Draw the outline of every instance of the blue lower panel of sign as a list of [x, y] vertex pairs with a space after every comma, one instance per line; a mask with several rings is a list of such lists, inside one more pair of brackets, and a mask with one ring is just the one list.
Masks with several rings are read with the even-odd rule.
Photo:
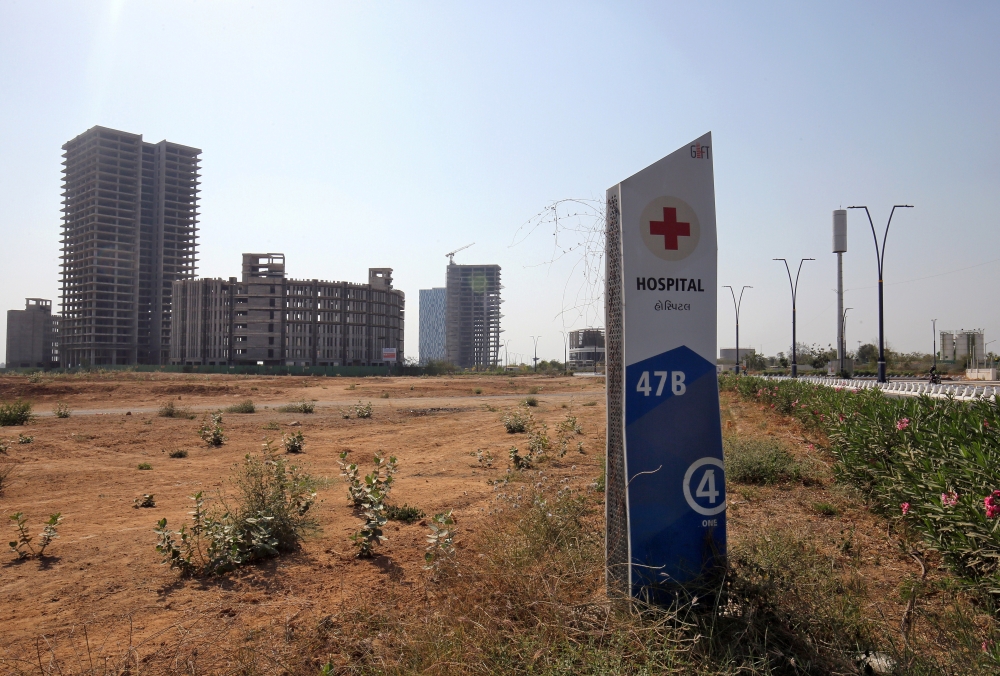
[[626, 367], [626, 448], [632, 595], [659, 601], [672, 586], [698, 578], [717, 569], [724, 561], [726, 536], [725, 507], [726, 501], [716, 366], [686, 347], [681, 347]]

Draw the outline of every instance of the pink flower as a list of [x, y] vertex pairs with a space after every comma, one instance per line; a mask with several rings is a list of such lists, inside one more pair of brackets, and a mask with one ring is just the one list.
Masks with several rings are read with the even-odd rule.
[[773, 408], [771, 409], [775, 408], [775, 404], [772, 403], [770, 406], [770, 408]]
[[839, 421], [842, 422], [845, 420], [845, 416], [843, 414], [839, 414]]
[[991, 495], [984, 498], [984, 503], [987, 518], [992, 519], [1000, 516], [1000, 490], [994, 490]]
[[822, 414], [820, 416], [821, 421], [825, 421], [825, 416], [826, 415]]
[[989, 428], [990, 426], [988, 420], [984, 420], [983, 423], [984, 427], [985, 427]]
[[810, 443], [808, 446], [809, 450], [815, 450], [815, 448], [814, 444]]
[[902, 418], [897, 422], [896, 426], [897, 430], [901, 431], [907, 429], [910, 423], [909, 418]]
[[796, 407], [794, 406], [798, 405], [798, 400], [796, 400], [792, 402], [792, 407]]
[[901, 503], [900, 508], [901, 506], [901, 511], [904, 516], [907, 515], [910, 510], [911, 505], [907, 502], [903, 502], [905, 503]]
[[949, 491], [949, 492], [941, 494], [941, 501], [944, 506], [950, 507], [954, 507], [957, 503], [959, 498], [958, 494], [953, 491]]

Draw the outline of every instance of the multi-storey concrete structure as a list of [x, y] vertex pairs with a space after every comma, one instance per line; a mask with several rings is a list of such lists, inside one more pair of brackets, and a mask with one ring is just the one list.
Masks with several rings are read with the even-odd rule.
[[392, 289], [391, 268], [370, 268], [368, 284], [285, 278], [284, 254], [243, 254], [242, 278], [184, 280], [175, 282], [173, 291], [178, 303], [171, 345], [170, 363], [188, 365], [253, 364], [304, 366], [368, 366], [385, 364], [383, 350], [390, 347], [396, 350], [395, 364], [403, 361], [403, 328], [405, 297], [402, 291]]
[[447, 359], [445, 322], [447, 293], [445, 287], [419, 290], [419, 364], [425, 365], [432, 361], [443, 361]]
[[63, 145], [62, 292], [61, 362], [64, 366], [126, 364], [159, 364], [168, 362], [172, 285], [175, 280], [192, 278], [195, 273], [198, 221], [199, 149], [164, 141], [155, 144], [144, 142], [141, 135], [96, 126]]
[[605, 361], [605, 333], [603, 328], [589, 328], [585, 329], [569, 331], [568, 363], [570, 367], [577, 368], [592, 367]]
[[53, 358], [53, 345], [58, 345], [58, 318], [51, 315], [51, 300], [34, 298], [26, 298], [24, 310], [7, 310], [6, 364], [7, 368], [45, 368], [58, 367], [58, 357]]
[[501, 303], [500, 265], [463, 265], [449, 264], [447, 268], [445, 328], [447, 361], [461, 368], [489, 368], [497, 365], [500, 341]]

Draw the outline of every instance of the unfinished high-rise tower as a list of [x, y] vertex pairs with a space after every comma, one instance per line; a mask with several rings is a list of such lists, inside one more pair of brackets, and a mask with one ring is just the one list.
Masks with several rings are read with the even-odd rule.
[[447, 361], [461, 368], [493, 368], [498, 362], [500, 339], [501, 302], [500, 265], [466, 265], [448, 264], [447, 269], [446, 288], [445, 337]]
[[62, 292], [61, 359], [63, 366], [131, 364], [168, 364], [169, 357], [172, 282], [195, 277], [198, 223], [199, 149], [164, 141], [155, 144], [144, 142], [141, 135], [95, 126], [63, 145]]

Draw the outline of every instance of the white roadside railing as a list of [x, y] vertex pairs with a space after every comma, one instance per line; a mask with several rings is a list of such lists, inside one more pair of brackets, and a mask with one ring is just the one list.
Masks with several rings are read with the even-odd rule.
[[[892, 381], [884, 384], [873, 380], [844, 379], [808, 376], [800, 376], [796, 380], [830, 387], [856, 390], [871, 389], [880, 389], [888, 396], [926, 396], [934, 398], [953, 398], [957, 400], [969, 400], [995, 397], [1000, 394], [1000, 386], [968, 384], [964, 383], [954, 384], [950, 383], [934, 384], [918, 381]], [[771, 380], [792, 380], [791, 376], [764, 375], [764, 378]]]

